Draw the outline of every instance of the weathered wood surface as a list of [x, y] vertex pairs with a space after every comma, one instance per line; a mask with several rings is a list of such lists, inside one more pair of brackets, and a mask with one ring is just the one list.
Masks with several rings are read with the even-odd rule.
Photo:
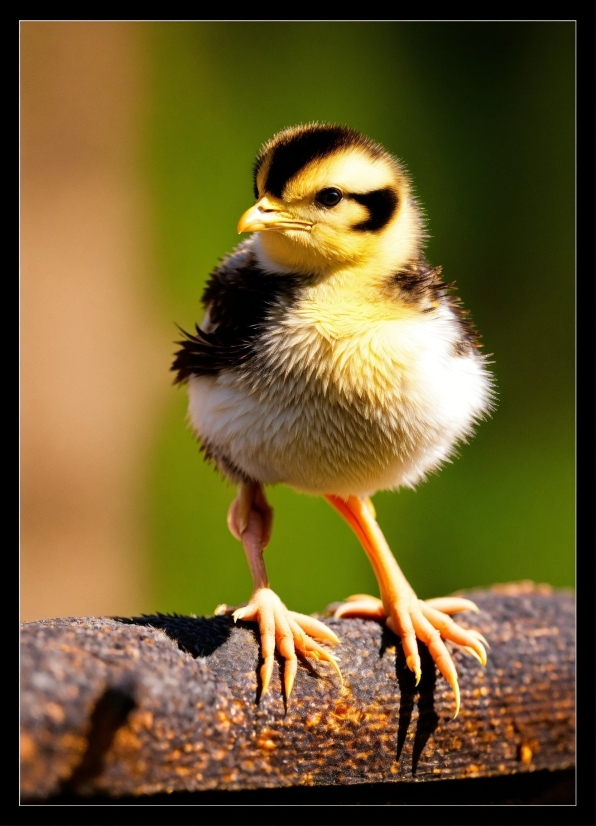
[[287, 709], [282, 696], [279, 660], [269, 692], [259, 700], [259, 647], [253, 625], [234, 625], [228, 617], [197, 618], [156, 616], [131, 619], [73, 618], [29, 622], [22, 627], [22, 800], [48, 800], [58, 794], [124, 796], [188, 791], [422, 781], [488, 777], [541, 770], [560, 771], [574, 766], [574, 599], [571, 594], [521, 586], [466, 593], [481, 607], [481, 614], [460, 614], [461, 624], [482, 631], [491, 645], [486, 668], [460, 651], [454, 653], [460, 678], [462, 709], [455, 721], [453, 694], [423, 650], [423, 678], [416, 689], [397, 638], [376, 623], [359, 620], [326, 620], [341, 638], [342, 687], [330, 667], [302, 662]]

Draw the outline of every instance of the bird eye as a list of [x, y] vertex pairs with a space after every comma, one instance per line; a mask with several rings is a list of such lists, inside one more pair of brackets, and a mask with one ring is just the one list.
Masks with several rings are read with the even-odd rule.
[[333, 207], [341, 201], [343, 196], [341, 191], [333, 186], [322, 190], [316, 195], [316, 201], [322, 205], [328, 207]]

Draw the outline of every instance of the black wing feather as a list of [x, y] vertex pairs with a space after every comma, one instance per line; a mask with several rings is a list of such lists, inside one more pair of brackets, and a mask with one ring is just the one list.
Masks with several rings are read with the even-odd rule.
[[289, 274], [274, 274], [266, 273], [258, 267], [252, 248], [252, 239], [241, 244], [211, 275], [202, 296], [202, 303], [209, 311], [211, 332], [203, 331], [197, 324], [195, 334], [181, 330], [185, 338], [178, 343], [181, 348], [177, 352], [171, 369], [176, 372], [175, 383], [184, 383], [191, 375], [216, 375], [225, 370], [236, 368], [255, 356], [258, 345], [258, 340], [266, 325], [270, 308], [281, 300], [288, 304], [296, 293], [300, 277]]

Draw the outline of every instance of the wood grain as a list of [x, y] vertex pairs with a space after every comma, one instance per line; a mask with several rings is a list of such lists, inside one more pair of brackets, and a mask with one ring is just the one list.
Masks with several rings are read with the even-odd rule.
[[22, 800], [50, 800], [56, 795], [117, 797], [183, 792], [383, 783], [406, 783], [500, 776], [544, 770], [561, 771], [574, 766], [574, 595], [521, 584], [465, 593], [480, 606], [481, 614], [460, 614], [461, 625], [481, 630], [491, 645], [486, 668], [459, 650], [454, 653], [460, 679], [463, 708], [455, 721], [453, 695], [423, 648], [423, 676], [418, 688], [406, 667], [399, 640], [382, 626], [361, 620], [326, 620], [342, 640], [337, 650], [344, 680], [343, 689], [330, 667], [302, 662], [289, 703], [283, 701], [278, 660], [269, 693], [259, 698], [259, 648], [255, 626], [220, 617], [67, 618], [27, 623], [22, 626]]

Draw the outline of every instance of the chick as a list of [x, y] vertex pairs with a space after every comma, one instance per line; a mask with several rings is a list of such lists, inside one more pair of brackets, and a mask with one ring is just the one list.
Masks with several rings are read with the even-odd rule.
[[349, 128], [325, 124], [309, 124], [283, 130], [262, 146], [254, 166], [255, 204], [241, 216], [237, 231], [251, 233], [212, 274], [203, 295], [206, 314], [195, 335], [186, 333], [173, 365], [177, 382], [188, 384], [190, 420], [207, 458], [240, 489], [228, 513], [228, 529], [243, 544], [254, 585], [248, 604], [233, 611], [233, 618], [258, 622], [262, 649], [262, 693], [269, 687], [276, 648], [285, 660], [284, 687], [289, 698], [297, 668], [297, 654], [339, 666], [327, 647], [340, 641], [323, 622], [288, 610], [269, 585], [262, 555], [271, 533], [272, 513], [263, 486], [281, 483], [310, 494], [323, 496], [352, 527], [369, 558], [379, 584], [380, 599], [359, 594], [349, 598], [336, 609], [335, 617], [360, 616], [382, 621], [401, 638], [407, 665], [420, 681], [421, 669], [417, 640], [424, 642], [455, 695], [455, 714], [460, 707], [456, 668], [444, 640], [453, 642], [485, 664], [484, 637], [455, 623], [450, 615], [476, 607], [461, 597], [419, 601], [400, 569], [376, 521], [370, 496], [380, 489], [412, 488], [451, 456], [457, 442], [470, 436], [474, 423], [491, 409], [491, 378], [470, 321], [440, 277], [441, 268], [431, 268], [423, 258], [424, 222], [404, 167], [377, 143]]

